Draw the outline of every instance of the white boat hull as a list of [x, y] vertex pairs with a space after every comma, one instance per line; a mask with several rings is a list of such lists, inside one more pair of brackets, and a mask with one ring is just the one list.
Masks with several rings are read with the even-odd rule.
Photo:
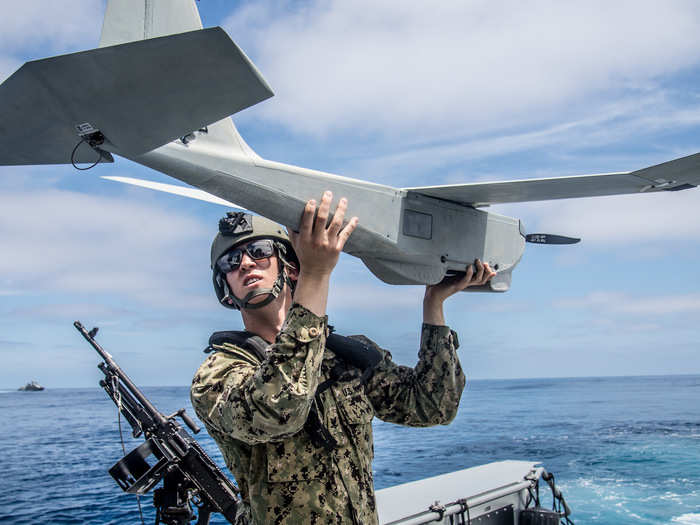
[[537, 484], [545, 469], [537, 463], [513, 460], [496, 462], [378, 490], [376, 496], [380, 524], [386, 525], [413, 525], [429, 523], [463, 523], [477, 523], [481, 525], [510, 524], [518, 525], [520, 512], [531, 504], [530, 491], [536, 490]]

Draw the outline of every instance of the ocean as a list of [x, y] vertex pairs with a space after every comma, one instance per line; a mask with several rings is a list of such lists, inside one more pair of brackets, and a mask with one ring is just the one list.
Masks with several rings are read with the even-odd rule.
[[[513, 459], [540, 461], [553, 474], [573, 512], [574, 523], [700, 525], [700, 376], [681, 376], [500, 380], [477, 380], [469, 382], [456, 420], [448, 427], [413, 429], [375, 421], [375, 481], [377, 489], [498, 460]], [[122, 524], [141, 523], [135, 497], [121, 492], [106, 470], [122, 456], [115, 407], [100, 387], [85, 389], [50, 389], [43, 392], [0, 391], [0, 524]], [[142, 389], [164, 414], [185, 406], [193, 416], [186, 387], [149, 387]], [[224, 464], [215, 444], [203, 430], [196, 438], [219, 464]], [[154, 523], [154, 512], [149, 496], [141, 499], [146, 523]], [[142, 442], [132, 438], [123, 419], [128, 451]], [[226, 523], [220, 517], [211, 523]]]

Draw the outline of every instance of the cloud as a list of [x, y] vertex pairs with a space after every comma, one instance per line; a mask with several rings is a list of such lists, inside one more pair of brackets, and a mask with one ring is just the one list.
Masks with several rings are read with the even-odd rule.
[[100, 326], [110, 324], [109, 319], [137, 316], [137, 312], [124, 308], [116, 307], [112, 307], [107, 304], [102, 304], [94, 302], [73, 303], [69, 302], [57, 303], [52, 303], [37, 302], [27, 306], [18, 306], [10, 309], [5, 315], [5, 319], [9, 318], [38, 319], [49, 319], [53, 322], [63, 323], [78, 318], [84, 318], [89, 316], [92, 319], [100, 320]]
[[692, 241], [700, 239], [700, 222], [694, 219], [700, 206], [700, 189], [691, 189], [678, 192], [663, 192], [652, 194], [638, 194], [552, 201], [493, 207], [493, 211], [521, 218], [528, 232], [558, 233], [582, 238], [584, 244], [625, 245], [642, 243]]
[[424, 291], [424, 286], [391, 286], [376, 281], [365, 284], [339, 283], [333, 285], [332, 292], [329, 297], [329, 311], [357, 310], [377, 312], [378, 311], [391, 311], [408, 308], [415, 309], [421, 304]]
[[[375, 152], [366, 158], [360, 157], [350, 160], [347, 170], [360, 176], [375, 175], [376, 180], [387, 183], [390, 178], [401, 187], [425, 185], [426, 173], [434, 172], [429, 184], [443, 184], [571, 175], [632, 170], [695, 152], [697, 148], [685, 149], [679, 144], [666, 145], [658, 144], [640, 153], [635, 147], [646, 144], [660, 132], [671, 130], [676, 132], [696, 129], [700, 124], [700, 106], [686, 105], [679, 109], [664, 97], [650, 96], [638, 100], [618, 101], [600, 107], [584, 118], [537, 127], [479, 137], [455, 138], [421, 144], [404, 144], [387, 153]], [[536, 152], [539, 157], [538, 165], [534, 168], [531, 162], [522, 162], [504, 171], [498, 160], [526, 152]], [[622, 144], [624, 149], [634, 148], [634, 154], [601, 154], [603, 148]], [[474, 169], [475, 165], [484, 160], [495, 161], [496, 167]], [[632, 136], [635, 143], [629, 144]]]
[[[200, 308], [211, 302], [209, 296], [200, 295], [196, 282], [205, 282], [208, 268], [207, 252], [210, 234], [209, 228], [193, 218], [155, 207], [150, 203], [83, 194], [73, 191], [51, 189], [30, 191], [11, 190], [0, 193], [0, 237], [3, 241], [4, 256], [0, 259], [0, 270], [4, 283], [3, 288], [15, 295], [17, 291], [45, 296], [56, 292], [76, 294], [109, 294], [128, 297], [144, 304], [172, 308]], [[14, 304], [21, 304], [21, 296], [13, 298]]]
[[274, 4], [248, 3], [234, 12], [223, 24], [236, 41], [251, 55], [278, 95], [256, 111], [267, 119], [278, 121], [293, 130], [322, 136], [336, 131], [352, 131], [361, 136], [391, 136], [426, 137], [445, 128], [462, 133], [547, 120], [562, 113], [577, 114], [574, 105], [586, 97], [589, 103], [577, 110], [582, 116], [599, 97], [624, 98], [625, 94], [645, 95], [659, 90], [659, 79], [697, 65], [700, 46], [700, 15], [694, 2], [587, 2], [574, 4], [541, 1], [528, 4], [527, 10], [515, 2], [442, 2], [427, 9], [423, 4], [391, 1], [377, 3], [366, 0], [346, 2], [324, 0], [299, 3], [283, 2]]
[[636, 315], [647, 315], [651, 316], [693, 313], [700, 311], [700, 294], [696, 293], [688, 294], [643, 297], [614, 292], [597, 291], [589, 294], [582, 298], [565, 299], [555, 302], [555, 306], [560, 308], [581, 309], [593, 309], [600, 313]]
[[0, 348], [14, 348], [18, 346], [28, 346], [29, 344], [30, 343], [13, 340], [1, 340], [0, 338]]
[[82, 48], [91, 48], [97, 46], [101, 30], [104, 8], [102, 0], [63, 0], [59, 2], [48, 2], [41, 0], [27, 0], [20, 2], [13, 2], [3, 5], [3, 15], [0, 19], [0, 46], [7, 54], [18, 50], [35, 49], [46, 46], [52, 53], [65, 52], [70, 48], [76, 51]]
[[60, 2], [48, 2], [41, 0], [29, 0], [20, 2], [6, 2], [3, 6], [2, 17], [0, 17], [0, 83], [19, 68], [24, 61], [37, 59], [94, 48], [98, 43], [101, 30], [104, 10], [104, 2], [100, 0], [64, 0]]
[[2, 82], [19, 68], [22, 62], [11, 57], [9, 57], [0, 55], [0, 82]]

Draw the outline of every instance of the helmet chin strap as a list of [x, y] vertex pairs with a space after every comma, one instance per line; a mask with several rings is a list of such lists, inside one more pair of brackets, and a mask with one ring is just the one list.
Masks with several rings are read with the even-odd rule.
[[[272, 288], [264, 288], [250, 291], [243, 299], [238, 299], [235, 295], [231, 294], [235, 304], [241, 309], [257, 309], [265, 306], [277, 298], [283, 289], [284, 281], [279, 274]], [[250, 301], [254, 298], [262, 295], [267, 295], [267, 297], [261, 301], [253, 303]]]
[[[226, 293], [220, 302], [231, 300], [238, 309], [257, 309], [265, 306], [277, 298], [282, 292], [286, 283], [290, 288], [293, 294], [295, 286], [293, 282], [289, 277], [286, 270], [287, 264], [285, 260], [280, 266], [280, 271], [276, 280], [272, 288], [264, 288], [251, 291], [242, 299], [235, 296], [224, 279], [224, 290]], [[267, 295], [267, 297], [259, 302], [252, 303], [251, 300], [262, 295]]]

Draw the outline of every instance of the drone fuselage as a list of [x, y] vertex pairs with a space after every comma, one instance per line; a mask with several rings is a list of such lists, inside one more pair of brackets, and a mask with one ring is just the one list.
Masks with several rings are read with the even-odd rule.
[[346, 197], [349, 202], [347, 216], [357, 215], [360, 220], [359, 226], [346, 245], [346, 252], [361, 259], [378, 278], [390, 284], [435, 284], [451, 273], [463, 272], [476, 258], [488, 262], [498, 274], [483, 290], [505, 291], [509, 288], [511, 272], [522, 256], [525, 240], [519, 220], [478, 209], [462, 204], [412, 193], [391, 187], [265, 160], [245, 148], [231, 148], [229, 144], [218, 142], [207, 133], [195, 132], [185, 141], [174, 141], [131, 160], [162, 172], [223, 199], [256, 212], [296, 230], [305, 203], [312, 198], [318, 199], [324, 190], [331, 190], [337, 198]]

